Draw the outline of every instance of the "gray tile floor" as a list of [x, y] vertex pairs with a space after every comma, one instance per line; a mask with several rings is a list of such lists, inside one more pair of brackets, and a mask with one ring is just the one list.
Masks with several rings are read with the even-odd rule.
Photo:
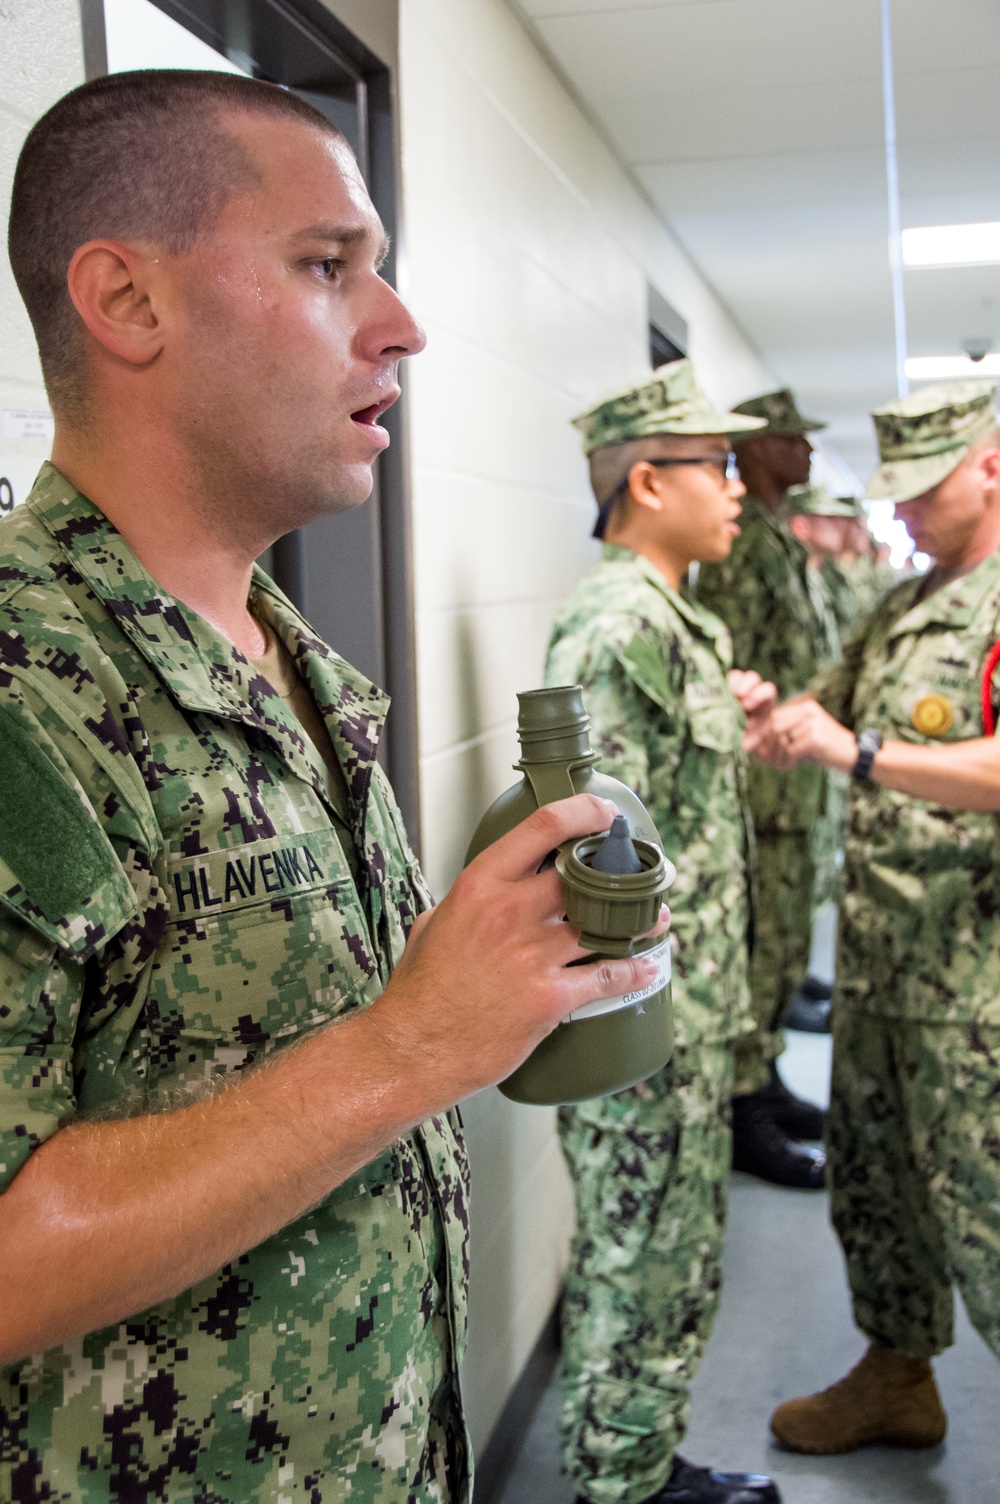
[[[785, 1504], [1000, 1504], [1000, 1368], [958, 1307], [956, 1344], [935, 1365], [950, 1424], [949, 1438], [943, 1447], [923, 1454], [873, 1448], [842, 1458], [806, 1458], [782, 1452], [768, 1442], [767, 1420], [774, 1406], [784, 1398], [821, 1388], [847, 1370], [860, 1355], [864, 1345], [852, 1325], [839, 1247], [828, 1223], [826, 1197], [775, 1188], [741, 1175], [733, 1176], [725, 1266], [725, 1288], [716, 1327], [694, 1387], [691, 1426], [682, 1451], [695, 1463], [771, 1473], [780, 1483]], [[557, 1441], [558, 1399], [554, 1384], [543, 1398], [502, 1498], [502, 1504], [571, 1504], [574, 1490], [560, 1474]], [[830, 1042], [823, 1036], [794, 1035], [785, 1058], [784, 1075], [803, 1094], [825, 1102]]]

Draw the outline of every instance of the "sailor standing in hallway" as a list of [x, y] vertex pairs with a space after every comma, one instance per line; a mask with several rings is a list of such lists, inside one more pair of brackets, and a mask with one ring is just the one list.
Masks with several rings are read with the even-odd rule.
[[974, 381], [927, 388], [874, 413], [881, 460], [868, 495], [891, 497], [915, 544], [935, 561], [932, 570], [891, 590], [847, 646], [842, 663], [817, 679], [809, 694], [776, 710], [761, 750], [780, 768], [811, 764], [853, 774], [834, 1011], [834, 1065], [827, 1133], [834, 1224], [844, 1248], [856, 1322], [871, 1344], [855, 1370], [827, 1391], [780, 1405], [772, 1419], [773, 1434], [787, 1447], [810, 1453], [839, 1453], [872, 1442], [927, 1448], [943, 1439], [946, 1424], [929, 1360], [952, 1342], [953, 1284], [957, 1284], [974, 1325], [1000, 1357], [1000, 741], [995, 733], [1000, 689], [1000, 443], [992, 382]]
[[[818, 659], [824, 667], [839, 660], [842, 640], [838, 602], [843, 609], [848, 585], [832, 573], [834, 560], [857, 513], [857, 504], [850, 498], [835, 498], [824, 484], [808, 483], [790, 488], [781, 511], [791, 533], [808, 552], [807, 583], [818, 627]], [[841, 882], [840, 863], [847, 785], [845, 775], [826, 772], [824, 807], [811, 832], [814, 879], [812, 901], [813, 915], [823, 903], [839, 903]], [[814, 1027], [820, 1019], [824, 1028], [828, 1027], [829, 993], [817, 1002], [802, 994], [794, 1001], [798, 1016]], [[840, 594], [835, 594], [839, 582]]]
[[748, 1024], [747, 942], [748, 884], [741, 739], [746, 717], [769, 710], [776, 692], [755, 674], [733, 674], [729, 634], [720, 620], [684, 594], [682, 580], [691, 562], [723, 558], [733, 543], [743, 490], [730, 454], [730, 435], [760, 426], [759, 420], [715, 411], [697, 387], [690, 362], [682, 359], [607, 398], [579, 418], [599, 512], [594, 534], [605, 541], [603, 561], [579, 585], [559, 613], [550, 642], [545, 681], [582, 684], [602, 769], [635, 788], [649, 809], [678, 877], [670, 891], [674, 961], [675, 1052], [666, 1068], [631, 1090], [559, 1110], [559, 1133], [574, 1186], [577, 1221], [561, 1317], [564, 1462], [584, 1504], [759, 1504], [779, 1498], [770, 1480], [746, 1474], [722, 1475], [691, 1465], [675, 1453], [687, 1426], [690, 1384], [708, 1337], [717, 1303], [730, 1155], [729, 1109], [734, 1041]]
[[[868, 529], [866, 512], [861, 501], [853, 496], [833, 496], [826, 487], [803, 487], [803, 498], [810, 492], [808, 512], [793, 504], [800, 488], [793, 488], [788, 500], [789, 526], [816, 560], [835, 614], [839, 639], [842, 644], [898, 578], [887, 566], [879, 563], [874, 554], [875, 544]], [[796, 514], [804, 520], [797, 525], [791, 518]]]
[[[895, 570], [889, 562], [890, 550], [887, 545], [877, 543], [870, 532], [866, 515], [858, 502], [859, 516], [849, 530], [849, 547], [836, 560], [836, 571], [846, 582], [849, 593], [845, 602], [845, 623], [841, 630], [844, 637], [859, 623], [904, 576], [903, 570]], [[913, 572], [911, 564], [906, 572]]]
[[584, 795], [541, 810], [472, 862], [434, 912], [377, 755], [387, 698], [325, 645], [253, 560], [291, 528], [362, 504], [388, 436], [377, 420], [398, 395], [397, 364], [423, 347], [423, 333], [379, 272], [386, 240], [347, 142], [296, 94], [239, 76], [169, 70], [101, 77], [60, 100], [29, 133], [17, 167], [10, 225], [11, 262], [33, 321], [55, 417], [55, 448], [27, 502], [0, 526], [0, 1499], [116, 1504], [141, 1499], [246, 1504], [289, 1497], [377, 1504], [469, 1504], [473, 1478], [457, 1373], [466, 1334], [467, 1166], [456, 1100], [508, 1074], [570, 1010], [645, 985], [656, 965], [636, 959], [584, 967], [556, 874], [537, 871], [554, 844], [609, 825], [615, 808]]
[[[791, 996], [806, 977], [810, 949], [814, 871], [811, 834], [825, 807], [825, 776], [819, 768], [803, 767], [784, 779], [759, 762], [750, 766], [748, 787], [756, 844], [757, 876], [754, 941], [750, 977], [754, 1032], [738, 1044], [735, 1073], [733, 1125], [735, 1167], [779, 1184], [817, 1190], [823, 1185], [823, 1157], [796, 1140], [822, 1136], [822, 1112], [785, 1089], [774, 1063], [785, 1047], [780, 1021]], [[790, 392], [782, 389], [738, 404], [736, 411], [763, 419], [767, 425], [757, 433], [735, 437], [741, 476], [747, 488], [740, 534], [728, 558], [699, 570], [697, 598], [724, 620], [732, 633], [734, 662], [775, 683], [782, 699], [804, 690], [822, 663], [823, 639], [807, 581], [807, 553], [779, 517], [787, 488], [809, 480], [811, 447], [806, 435], [826, 425], [801, 416]]]

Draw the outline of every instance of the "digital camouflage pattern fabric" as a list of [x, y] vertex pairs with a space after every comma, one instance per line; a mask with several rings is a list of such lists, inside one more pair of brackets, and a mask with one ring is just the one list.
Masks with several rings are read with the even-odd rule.
[[[825, 642], [809, 588], [806, 550], [755, 496], [743, 497], [740, 532], [727, 559], [699, 567], [696, 598], [728, 625], [732, 639], [733, 662], [738, 668], [753, 669], [776, 685], [781, 701], [805, 690], [823, 662]], [[749, 791], [756, 833], [810, 829], [822, 804], [822, 770], [805, 766], [788, 775], [756, 762], [750, 768]]]
[[943, 1025], [876, 1017], [841, 1005], [834, 1010], [834, 1058], [831, 1105], [826, 1126], [833, 1221], [844, 1248], [857, 1325], [874, 1342], [909, 1356], [930, 1357], [953, 1343], [953, 1284], [957, 1284], [973, 1324], [1000, 1358], [1000, 1028], [995, 1026]]
[[602, 447], [620, 444], [628, 440], [664, 434], [686, 435], [745, 433], [763, 428], [762, 420], [715, 409], [698, 385], [691, 361], [685, 358], [664, 365], [639, 382], [617, 389], [572, 421], [582, 434], [585, 456]]
[[665, 1070], [636, 1088], [559, 1111], [560, 1137], [574, 1181], [578, 1223], [564, 1305], [563, 1426], [566, 1465], [580, 1492], [595, 1504], [637, 1504], [665, 1482], [688, 1415], [688, 1386], [710, 1328], [716, 1298], [730, 1149], [728, 1109], [733, 1041], [747, 1026], [748, 835], [743, 812], [743, 715], [728, 686], [729, 638], [723, 623], [673, 590], [649, 562], [624, 548], [605, 547], [602, 564], [581, 582], [559, 614], [550, 639], [545, 682], [582, 684], [600, 768], [634, 788], [649, 810], [678, 876], [671, 890], [675, 1055]]
[[[796, 912], [796, 918], [787, 925], [791, 943], [783, 949], [787, 969], [778, 993], [786, 999], [801, 981], [808, 964], [808, 950], [803, 958], [794, 936], [811, 935], [812, 922], [817, 908], [824, 903], [839, 903], [841, 883], [840, 859], [846, 810], [848, 775], [826, 770], [823, 781], [823, 805], [810, 833], [809, 845], [813, 875], [809, 916], [798, 912], [802, 904], [787, 891], [793, 877], [775, 872], [773, 884], [765, 889], [776, 893], [784, 881], [788, 907], [781, 906], [785, 914]], [[838, 661], [841, 651], [841, 634], [835, 603], [822, 568], [810, 563], [807, 572], [807, 584], [817, 625], [817, 652], [819, 664], [828, 665]], [[775, 976], [777, 967], [769, 964], [763, 954], [758, 953], [756, 959], [764, 976]], [[764, 844], [767, 857], [776, 860], [780, 843], [773, 841]], [[769, 925], [765, 922], [761, 939], [764, 949], [770, 942]]]
[[[834, 1016], [834, 1066], [827, 1143], [834, 1223], [845, 1248], [857, 1322], [874, 1340], [916, 1356], [935, 1353], [952, 1341], [952, 1281], [957, 1282], [975, 1325], [1000, 1356], [1000, 1212], [1000, 815], [948, 809], [870, 784], [853, 784], [851, 794]], [[887, 738], [919, 745], [950, 745], [984, 736], [979, 690], [986, 657], [1000, 634], [1000, 555], [994, 554], [966, 574], [934, 588], [937, 579], [914, 577], [892, 590], [846, 646], [842, 663], [814, 683], [817, 699], [854, 731], [873, 726]], [[994, 707], [1000, 698], [997, 674], [992, 685]]]
[[970, 447], [997, 426], [995, 400], [996, 382], [980, 379], [942, 383], [925, 387], [872, 413], [882, 463], [870, 478], [865, 496], [903, 502], [929, 491], [954, 470]]
[[[755, 913], [755, 942], [751, 970], [751, 993], [756, 1032], [740, 1045], [736, 1063], [736, 1092], [748, 1093], [767, 1084], [770, 1063], [785, 1046], [778, 1024], [791, 992], [806, 974], [810, 943], [810, 909], [805, 905], [781, 909], [788, 895], [786, 873], [791, 873], [798, 888], [812, 894], [815, 877], [811, 834], [826, 807], [824, 770], [807, 764], [785, 774], [755, 759], [748, 770], [748, 794], [758, 854], [758, 901]], [[823, 662], [828, 645], [808, 579], [806, 550], [756, 497], [744, 496], [739, 534], [726, 561], [701, 566], [697, 584], [697, 598], [726, 622], [732, 634], [734, 663], [776, 684], [780, 700], [804, 691]]]
[[567, 1468], [579, 1492], [595, 1504], [639, 1504], [663, 1485], [688, 1424], [691, 1384], [710, 1333], [721, 1288], [721, 1261], [731, 1149], [732, 1049], [718, 1043], [678, 1049], [665, 1069], [639, 1087], [559, 1112], [560, 1138], [576, 1191], [577, 1221], [563, 1303], [562, 1434]]
[[766, 425], [762, 432], [780, 435], [799, 435], [824, 429], [827, 425], [820, 421], [804, 417], [799, 411], [792, 392], [787, 389], [781, 389], [748, 399], [736, 405], [735, 412], [761, 419]]
[[600, 757], [599, 768], [632, 787], [649, 810], [677, 875], [669, 896], [672, 917], [673, 995], [677, 1044], [684, 1046], [732, 1039], [746, 1028], [747, 830], [743, 807], [744, 757], [740, 746], [745, 720], [726, 678], [731, 663], [728, 631], [708, 610], [676, 593], [649, 562], [629, 549], [605, 545], [601, 564], [583, 579], [560, 610], [551, 633], [545, 671], [546, 685], [581, 684], [592, 725], [592, 743]]
[[[205, 622], [159, 588], [102, 514], [47, 465], [27, 503], [0, 526], [0, 745], [5, 783], [0, 848], [0, 1190], [48, 1137], [82, 1113], [138, 1113], [206, 1090], [379, 996], [415, 916], [429, 900], [376, 755], [386, 698], [326, 647], [260, 571], [253, 580], [253, 608], [285, 643], [328, 725], [350, 794], [346, 822], [332, 806], [321, 757], [268, 681]], [[294, 1224], [177, 1298], [0, 1372], [0, 1496], [17, 1504], [158, 1500], [205, 1504], [345, 1500], [369, 1504], [467, 1504], [470, 1467], [456, 1379], [465, 1326], [467, 1175], [460, 1128], [452, 1115], [432, 1120], [398, 1142]]]
[[737, 1094], [747, 1093], [768, 1084], [768, 1064], [785, 1048], [779, 1020], [785, 1004], [805, 976], [808, 963], [813, 907], [817, 886], [817, 837], [821, 816], [811, 831], [776, 832], [763, 835], [755, 844], [755, 891], [757, 895], [750, 974], [753, 1016], [757, 1026], [753, 1035], [740, 1041], [737, 1048]]
[[[835, 620], [838, 639], [843, 640], [898, 580], [890, 566], [869, 553], [857, 558], [824, 556], [818, 570]], [[826, 486], [808, 483], [788, 489], [782, 509], [782, 517], [789, 518], [794, 515], [845, 517], [863, 524], [867, 533], [867, 514], [861, 501], [853, 496], [834, 497]], [[839, 650], [828, 655], [831, 663], [839, 654]]]
[[[840, 861], [847, 794], [847, 775], [827, 770], [824, 780], [824, 806], [811, 831], [810, 849], [814, 874], [810, 920], [801, 910], [788, 927], [792, 935], [801, 936], [820, 905], [839, 902], [841, 885]], [[810, 558], [806, 578], [817, 626], [817, 659], [822, 664], [831, 664], [840, 657], [842, 635], [857, 615], [857, 604], [847, 578], [833, 558], [826, 556], [819, 560]], [[781, 512], [783, 519], [795, 516], [838, 517], [864, 522], [867, 518], [861, 503], [852, 496], [835, 497], [824, 484], [808, 483], [788, 488]], [[790, 952], [784, 946], [775, 961], [794, 959], [794, 971], [786, 971], [780, 990], [784, 996], [801, 981], [801, 945]], [[800, 911], [801, 905], [788, 890], [798, 874], [789, 873], [784, 880], [791, 911]], [[765, 975], [775, 975], [775, 965], [758, 952], [758, 964], [766, 967]], [[773, 842], [767, 856], [777, 864], [784, 858]], [[771, 926], [765, 923], [762, 943], [764, 950], [772, 939]], [[765, 890], [777, 892], [764, 881]], [[775, 881], [781, 883], [780, 874], [776, 871]]]
[[835, 497], [825, 485], [812, 482], [808, 482], [788, 488], [781, 511], [782, 518], [798, 515], [829, 517], [842, 517], [865, 522], [866, 515], [860, 502], [851, 496]]
[[[870, 783], [851, 786], [848, 836], [845, 847], [845, 894], [840, 920], [837, 993], [842, 1004], [866, 1013], [924, 1023], [1000, 1026], [1000, 822], [997, 814], [946, 809]], [[933, 578], [914, 577], [893, 589], [845, 647], [841, 662], [815, 680], [811, 690], [830, 713], [855, 732], [870, 726], [889, 739], [920, 745], [948, 745], [983, 736], [979, 682], [989, 649], [1000, 635], [1000, 555], [993, 554], [965, 575], [933, 590]]]
[[825, 560], [821, 568], [837, 619], [841, 640], [845, 641], [882, 599], [899, 581], [899, 577], [889, 564], [871, 556], [852, 559]]

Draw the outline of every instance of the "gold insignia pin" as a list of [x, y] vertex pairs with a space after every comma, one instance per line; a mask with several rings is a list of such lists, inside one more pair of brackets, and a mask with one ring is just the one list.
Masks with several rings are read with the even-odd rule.
[[924, 735], [936, 737], [943, 736], [952, 727], [954, 720], [953, 707], [947, 698], [938, 694], [929, 694], [920, 698], [913, 707], [912, 722], [917, 731]]

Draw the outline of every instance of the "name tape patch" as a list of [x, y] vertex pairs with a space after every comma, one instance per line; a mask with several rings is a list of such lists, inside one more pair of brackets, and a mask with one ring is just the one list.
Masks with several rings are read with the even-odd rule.
[[290, 890], [314, 887], [328, 878], [308, 844], [302, 843], [278, 848], [257, 855], [247, 852], [214, 853], [202, 862], [190, 863], [171, 874], [177, 911], [181, 914], [200, 912], [262, 898]]

